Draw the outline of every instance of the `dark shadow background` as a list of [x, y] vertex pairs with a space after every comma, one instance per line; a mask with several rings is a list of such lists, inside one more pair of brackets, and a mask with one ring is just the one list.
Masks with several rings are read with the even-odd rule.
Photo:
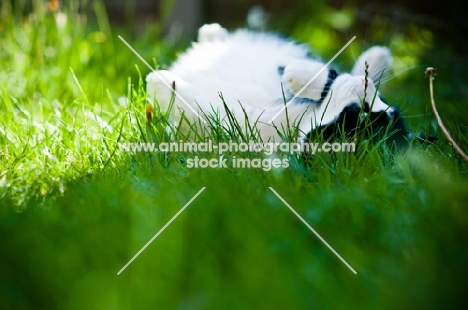
[[[168, 24], [181, 23], [187, 36], [193, 36], [200, 25], [205, 23], [218, 22], [229, 28], [245, 26], [246, 17], [250, 9], [257, 5], [261, 6], [271, 15], [270, 26], [291, 28], [300, 20], [310, 18], [310, 12], [318, 11], [324, 7], [339, 9], [352, 6], [356, 8], [356, 29], [365, 30], [371, 20], [376, 17], [391, 21], [397, 27], [404, 27], [411, 23], [426, 27], [435, 33], [440, 44], [451, 45], [459, 52], [466, 52], [468, 48], [468, 42], [466, 34], [468, 30], [468, 22], [465, 15], [465, 3], [458, 1], [436, 1], [432, 2], [420, 0], [408, 1], [403, 0], [383, 1], [351, 0], [275, 0], [271, 1], [263, 0], [234, 0], [230, 1], [210, 0], [174, 0], [172, 4], [165, 1], [139, 0], [135, 1], [123, 0], [116, 1], [104, 0], [110, 18], [113, 22], [129, 24], [153, 20], [167, 19]], [[173, 11], [168, 14], [168, 7], [172, 7]], [[169, 18], [165, 17], [165, 13], [169, 15]]]

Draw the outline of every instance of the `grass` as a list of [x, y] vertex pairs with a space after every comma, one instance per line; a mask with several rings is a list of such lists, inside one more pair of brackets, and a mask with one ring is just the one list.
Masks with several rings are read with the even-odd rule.
[[[34, 1], [34, 15], [21, 18], [14, 8], [3, 6], [0, 27], [0, 113], [2, 121], [0, 125], [0, 309], [56, 308], [65, 309], [83, 308], [242, 309], [363, 308], [459, 308], [464, 298], [468, 255], [466, 249], [468, 184], [466, 178], [467, 165], [440, 134], [436, 145], [413, 144], [407, 151], [394, 153], [384, 146], [362, 140], [357, 154], [318, 154], [305, 160], [290, 156], [290, 168], [266, 172], [260, 169], [187, 169], [186, 158], [212, 154], [154, 153], [123, 153], [117, 146], [117, 142], [136, 141], [169, 142], [183, 138], [182, 133], [167, 134], [164, 114], [155, 107], [151, 126], [146, 126], [144, 85], [142, 77], [146, 74], [138, 60], [117, 38], [118, 33], [129, 40], [145, 59], [155, 58], [162, 64], [173, 57], [177, 49], [155, 39], [159, 34], [157, 27], [135, 39], [124, 29], [117, 30], [107, 24], [104, 10], [89, 16], [64, 7], [64, 16], [46, 10], [41, 1]], [[436, 133], [435, 121], [425, 106], [429, 103], [428, 84], [423, 71], [413, 70], [386, 83], [384, 93], [403, 107], [409, 125], [415, 131]], [[443, 99], [455, 93], [452, 77], [440, 73], [435, 81], [435, 94], [445, 94], [438, 101], [441, 116], [455, 139], [464, 150], [468, 149], [464, 106], [455, 102], [443, 105]], [[206, 189], [119, 277], [116, 272], [205, 185]], [[300, 222], [267, 187], [272, 186], [357, 272], [356, 276]], [[242, 136], [233, 118], [231, 127], [224, 129], [213, 116], [211, 138], [218, 141], [247, 139], [254, 129]], [[457, 75], [456, 80], [463, 81], [464, 75]]]
[[[0, 168], [0, 195], [11, 201], [16, 208], [21, 209], [29, 199], [45, 197], [64, 192], [67, 182], [102, 170], [108, 165], [113, 166], [118, 159], [110, 160], [115, 150], [116, 141], [123, 135], [130, 137], [135, 134], [133, 126], [124, 126], [126, 121], [133, 120], [138, 106], [122, 104], [122, 96], [132, 97], [135, 89], [142, 85], [134, 65], [127, 60], [134, 57], [129, 50], [117, 45], [120, 41], [112, 33], [98, 10], [96, 16], [83, 15], [73, 11], [62, 13], [46, 12], [40, 1], [35, 1], [35, 12], [21, 19], [14, 16], [13, 9], [6, 5], [2, 7], [1, 37], [2, 51], [0, 55], [2, 70], [0, 75], [1, 115], [4, 120], [0, 127], [2, 150]], [[153, 56], [157, 57], [165, 47], [161, 44], [152, 44], [152, 49], [145, 49]], [[147, 37], [156, 34], [150, 29]]]

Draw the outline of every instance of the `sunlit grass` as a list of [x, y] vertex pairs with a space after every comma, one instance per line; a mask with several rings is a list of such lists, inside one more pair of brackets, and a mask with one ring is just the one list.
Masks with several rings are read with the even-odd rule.
[[[141, 77], [133, 64], [137, 63], [128, 49], [116, 46], [119, 42], [110, 29], [102, 13], [98, 10], [95, 15], [87, 16], [65, 8], [63, 12], [52, 12], [40, 1], [34, 1], [35, 12], [19, 18], [12, 13], [16, 7], [2, 6], [2, 20], [0, 24], [0, 41], [2, 48], [0, 55], [1, 70], [0, 75], [0, 143], [1, 147], [0, 160], [0, 196], [12, 203], [15, 208], [22, 209], [29, 199], [63, 194], [68, 182], [102, 170], [107, 166], [114, 166], [119, 159], [115, 151], [119, 139], [124, 135], [128, 138], [134, 134], [134, 113], [140, 114], [141, 107], [122, 99], [124, 95], [133, 98], [133, 102], [137, 102], [135, 90], [142, 87]], [[164, 47], [154, 41], [148, 52], [155, 58]]]

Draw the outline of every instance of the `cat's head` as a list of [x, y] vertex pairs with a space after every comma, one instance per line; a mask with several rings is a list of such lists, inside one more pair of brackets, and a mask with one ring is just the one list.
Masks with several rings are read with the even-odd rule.
[[[327, 92], [321, 104], [320, 115], [314, 115], [319, 118], [318, 125], [306, 138], [312, 138], [314, 132], [319, 131], [322, 136], [327, 139], [335, 135], [345, 133], [349, 135], [361, 130], [366, 130], [365, 135], [381, 139], [386, 137], [390, 142], [394, 141], [400, 145], [404, 145], [414, 137], [407, 129], [398, 109], [382, 99], [377, 89], [380, 82], [388, 73], [392, 65], [392, 57], [389, 50], [384, 47], [374, 46], [361, 55], [357, 60], [350, 74], [345, 74], [329, 74], [329, 81], [325, 88]], [[333, 73], [332, 69], [328, 69], [329, 73]]]

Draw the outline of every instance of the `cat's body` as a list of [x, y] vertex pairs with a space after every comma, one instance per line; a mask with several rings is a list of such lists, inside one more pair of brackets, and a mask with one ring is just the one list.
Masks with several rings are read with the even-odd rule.
[[[221, 96], [241, 125], [245, 123], [245, 112], [251, 125], [255, 123], [259, 129], [263, 140], [280, 140], [277, 129], [283, 129], [294, 124], [299, 127], [299, 136], [303, 138], [318, 127], [343, 122], [344, 118], [348, 119], [346, 126], [357, 125], [361, 109], [380, 119], [377, 124], [384, 126], [399, 116], [397, 110], [389, 106], [380, 99], [375, 85], [385, 71], [389, 71], [392, 60], [388, 49], [381, 47], [373, 47], [359, 57], [351, 74], [337, 75], [333, 69], [324, 68], [324, 63], [311, 57], [307, 47], [271, 34], [239, 30], [230, 34], [216, 23], [200, 27], [198, 40], [185, 53], [180, 55], [169, 71], [161, 70], [150, 73], [147, 78], [147, 88], [150, 99], [156, 99], [162, 110], [166, 110], [173, 95], [173, 85], [177, 94], [171, 113], [171, 119], [176, 123], [180, 122], [181, 109], [190, 121], [198, 122], [198, 117], [204, 118], [211, 114], [218, 114], [222, 120], [227, 117]], [[400, 120], [401, 134], [406, 135], [407, 131]], [[368, 79], [365, 78], [366, 62], [368, 66]], [[284, 108], [286, 102], [290, 102], [285, 113]]]

